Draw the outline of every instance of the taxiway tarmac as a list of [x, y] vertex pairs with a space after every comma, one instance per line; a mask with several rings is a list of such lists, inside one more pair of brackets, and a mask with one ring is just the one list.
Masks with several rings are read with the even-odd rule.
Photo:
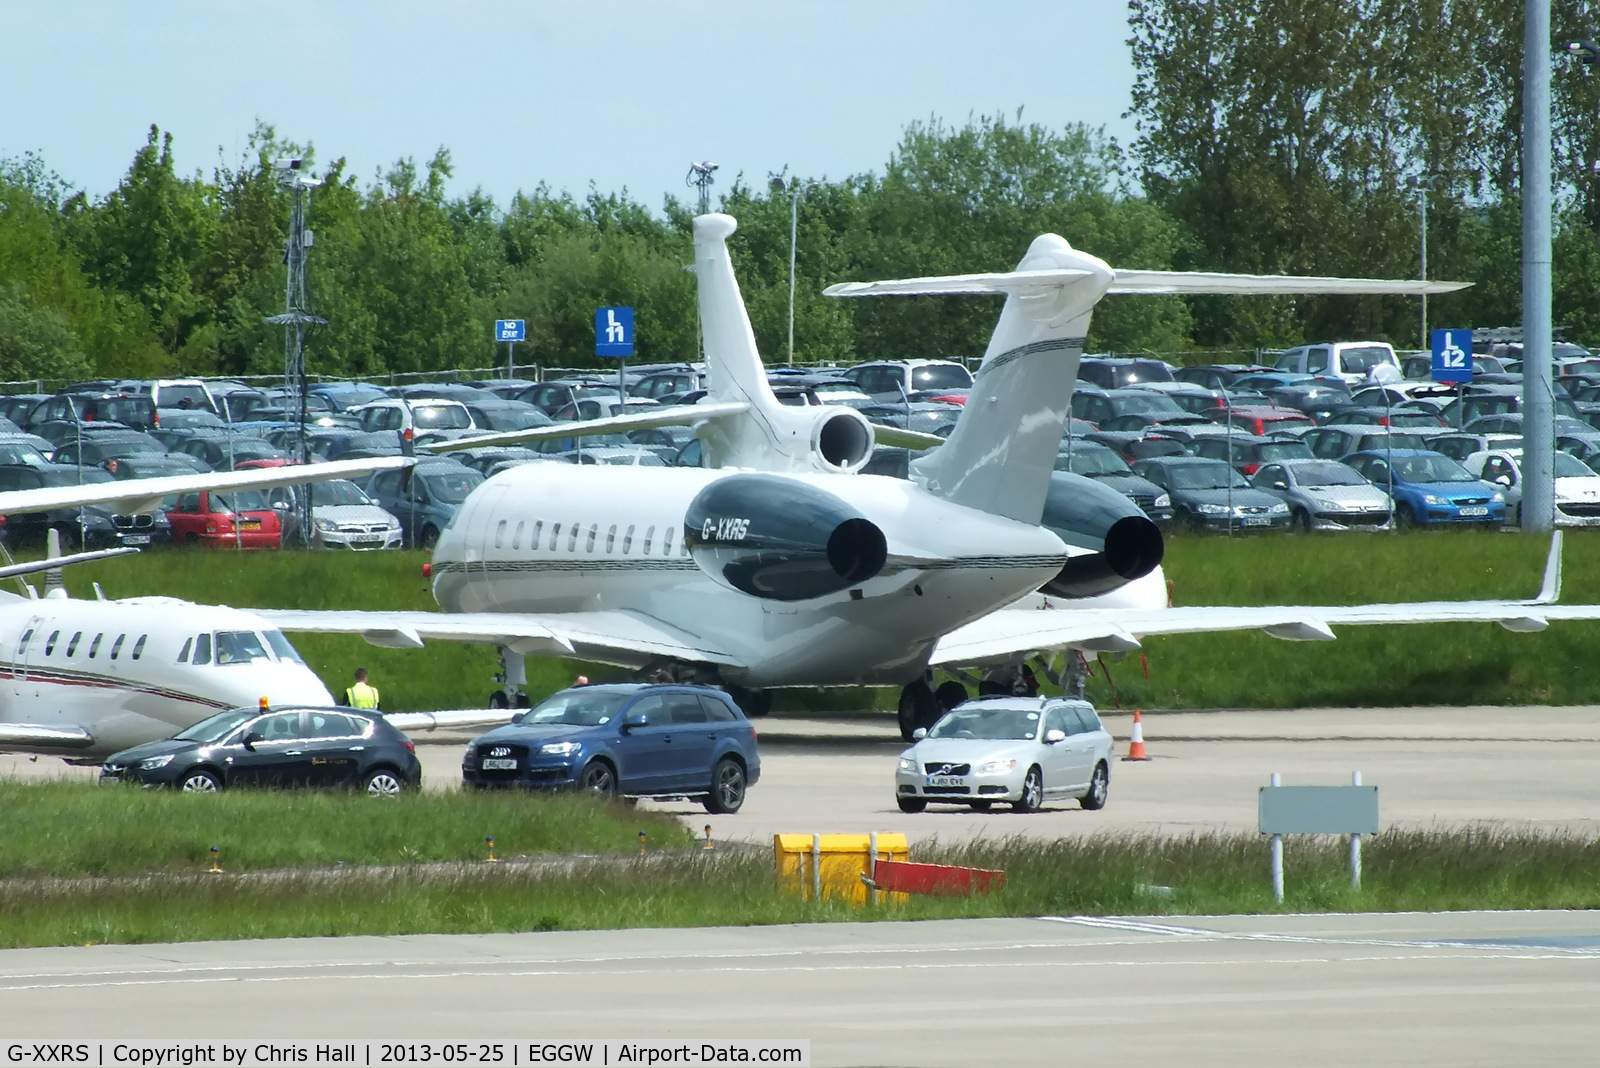
[[1076, 917], [699, 929], [322, 939], [0, 951], [0, 1035], [13, 1038], [442, 1039], [810, 1040], [814, 1065], [1145, 1064], [1445, 1065], [1593, 1064], [1600, 1039], [1600, 913], [1516, 912], [1264, 917]]

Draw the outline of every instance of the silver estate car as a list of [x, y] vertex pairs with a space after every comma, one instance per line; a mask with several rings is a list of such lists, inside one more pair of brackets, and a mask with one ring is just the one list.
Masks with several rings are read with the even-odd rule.
[[1051, 800], [1078, 799], [1084, 809], [1101, 809], [1107, 801], [1113, 740], [1087, 702], [1051, 698], [996, 697], [965, 702], [940, 718], [930, 730], [913, 732], [915, 743], [901, 755], [896, 776], [896, 799], [901, 812], [920, 813], [930, 803], [964, 805], [982, 812], [996, 802], [1008, 802], [1016, 812], [1034, 812]]
[[1372, 484], [1353, 468], [1342, 462], [1323, 459], [1297, 459], [1264, 464], [1253, 478], [1253, 486], [1285, 501], [1291, 510], [1291, 529], [1302, 531], [1321, 530], [1366, 530], [1391, 528], [1393, 507], [1388, 494]]

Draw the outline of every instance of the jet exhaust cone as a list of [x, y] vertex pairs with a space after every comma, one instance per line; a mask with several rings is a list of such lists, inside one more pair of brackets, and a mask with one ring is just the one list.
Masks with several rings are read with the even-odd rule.
[[1066, 598], [1086, 598], [1108, 593], [1151, 573], [1164, 557], [1164, 539], [1158, 527], [1127, 497], [1086, 477], [1057, 472], [1053, 477], [1041, 522], [1070, 545], [1094, 551], [1072, 557], [1055, 577], [1043, 587], [1044, 592]]
[[881, 529], [835, 495], [788, 478], [752, 474], [728, 476], [713, 483], [696, 495], [685, 515], [685, 536], [692, 557], [705, 572], [721, 584], [753, 596], [780, 601], [797, 601], [820, 597], [856, 586], [880, 573], [887, 558], [887, 542]]

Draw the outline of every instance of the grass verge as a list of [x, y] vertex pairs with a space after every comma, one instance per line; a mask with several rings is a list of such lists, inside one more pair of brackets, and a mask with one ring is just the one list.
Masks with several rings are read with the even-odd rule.
[[[0, 883], [0, 946], [146, 942], [242, 938], [729, 925], [1062, 914], [1189, 914], [1440, 909], [1589, 908], [1600, 906], [1600, 839], [1473, 830], [1385, 832], [1367, 844], [1363, 890], [1350, 890], [1343, 840], [1294, 839], [1288, 848], [1286, 902], [1274, 904], [1267, 883], [1267, 842], [1258, 836], [1104, 837], [1043, 843], [1015, 838], [922, 852], [917, 859], [1005, 868], [1009, 876], [1003, 892], [975, 898], [912, 898], [891, 907], [857, 910], [837, 901], [809, 904], [775, 884], [770, 856], [735, 851], [592, 863], [552, 870], [484, 865], [465, 868], [291, 873], [268, 878], [190, 876], [103, 880], [11, 881]], [[1172, 886], [1171, 896], [1154, 897], [1145, 886]]]
[[166, 790], [149, 791], [133, 786], [98, 787], [82, 783], [0, 781], [0, 812], [6, 813], [0, 840], [0, 877], [112, 876], [203, 871], [211, 865], [210, 846], [218, 845], [224, 869], [234, 872], [335, 865], [381, 865], [484, 860], [486, 836], [495, 836], [497, 855], [612, 854], [636, 851], [641, 828], [654, 845], [682, 845], [689, 835], [670, 817], [600, 803], [577, 794], [457, 791], [408, 795], [388, 802], [350, 793], [233, 791], [201, 797]]

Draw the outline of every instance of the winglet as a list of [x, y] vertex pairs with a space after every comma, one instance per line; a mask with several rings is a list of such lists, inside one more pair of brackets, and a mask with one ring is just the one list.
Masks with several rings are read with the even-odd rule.
[[1553, 531], [1541, 589], [1533, 604], [1553, 604], [1559, 601], [1561, 582], [1563, 533], [1560, 529]]

